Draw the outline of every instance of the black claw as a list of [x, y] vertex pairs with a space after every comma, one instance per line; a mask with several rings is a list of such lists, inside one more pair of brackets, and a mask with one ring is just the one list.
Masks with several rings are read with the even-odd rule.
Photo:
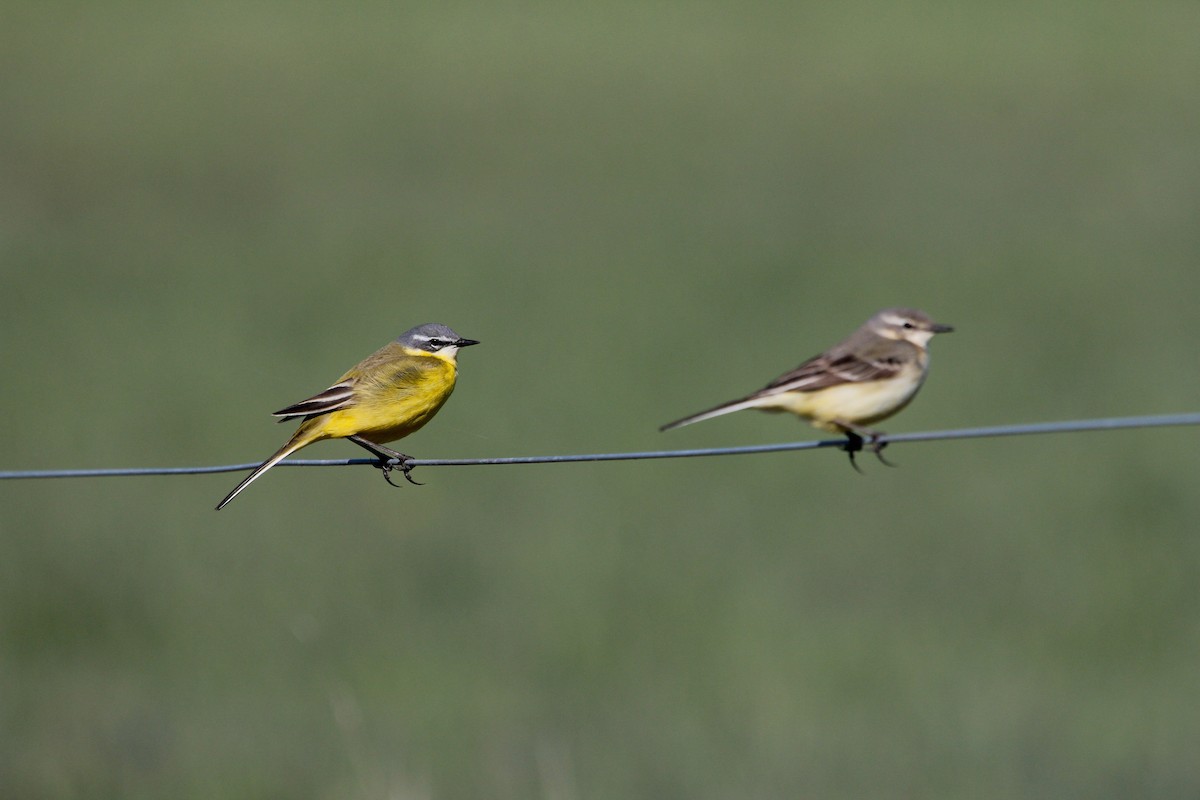
[[401, 464], [401, 468], [404, 478], [411, 484], [419, 486], [424, 485], [422, 482], [419, 482], [412, 478], [411, 473], [413, 468], [406, 460]]
[[398, 488], [400, 486], [392, 481], [390, 475], [393, 470], [400, 469], [408, 482], [419, 486], [424, 484], [413, 479], [410, 474], [413, 468], [410, 463], [411, 457], [385, 447], [370, 442], [357, 435], [352, 435], [347, 438], [370, 452], [380, 460], [375, 466], [381, 469], [383, 475], [389, 484]]
[[392, 472], [396, 467], [397, 459], [385, 460], [381, 459], [377, 465], [386, 481], [391, 485], [397, 488], [402, 488], [397, 484], [390, 478]]
[[877, 434], [871, 438], [872, 451], [876, 456], [880, 462], [889, 467], [896, 467], [899, 466], [883, 457], [882, 451], [889, 443], [885, 441], [880, 441], [880, 436]]
[[420, 486], [425, 484], [414, 480], [410, 474], [413, 468], [407, 461], [394, 457], [387, 460], [381, 459], [376, 466], [380, 468], [386, 481], [391, 485], [397, 488], [402, 488], [392, 480], [390, 476], [394, 470], [399, 469], [402, 473], [404, 478], [411, 484]]

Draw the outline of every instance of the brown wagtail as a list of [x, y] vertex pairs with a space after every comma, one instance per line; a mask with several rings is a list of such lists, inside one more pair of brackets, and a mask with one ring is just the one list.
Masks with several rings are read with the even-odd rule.
[[880, 452], [887, 443], [879, 441], [883, 433], [868, 427], [897, 413], [909, 404], [927, 377], [929, 362], [927, 344], [935, 334], [953, 331], [952, 326], [936, 323], [922, 311], [905, 308], [890, 308], [878, 312], [842, 342], [779, 377], [755, 393], [662, 426], [664, 431], [743, 409], [754, 408], [770, 412], [788, 411], [810, 422], [814, 427], [847, 436], [846, 450], [856, 470], [854, 455], [863, 448], [864, 439], [870, 442], [871, 449], [882, 462], [889, 465]]

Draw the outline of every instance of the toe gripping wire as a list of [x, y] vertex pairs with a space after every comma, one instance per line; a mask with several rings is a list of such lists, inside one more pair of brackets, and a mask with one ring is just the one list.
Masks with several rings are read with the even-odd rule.
[[379, 458], [379, 462], [375, 466], [381, 470], [384, 479], [391, 485], [400, 489], [400, 485], [392, 480], [391, 475], [396, 469], [400, 470], [406, 480], [413, 485], [425, 485], [413, 478], [411, 473], [415, 465], [411, 463], [414, 459], [410, 456], [369, 441], [357, 435], [346, 437]]

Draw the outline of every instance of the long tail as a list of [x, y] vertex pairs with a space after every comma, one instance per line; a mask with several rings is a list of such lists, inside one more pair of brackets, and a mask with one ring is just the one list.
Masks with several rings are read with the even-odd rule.
[[230, 502], [247, 487], [269, 469], [292, 453], [317, 440], [319, 437], [313, 435], [312, 428], [306, 425], [302, 425], [291, 438], [275, 453], [254, 470], [235, 487], [215, 508], [219, 511]]
[[704, 411], [691, 415], [667, 424], [660, 427], [659, 431], [666, 431], [740, 410], [758, 407], [763, 404], [763, 398], [759, 396], [751, 396], [745, 398], [725, 403]]

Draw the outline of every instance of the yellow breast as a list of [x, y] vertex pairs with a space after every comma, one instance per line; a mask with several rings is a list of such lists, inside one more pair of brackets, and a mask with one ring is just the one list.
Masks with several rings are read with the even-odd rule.
[[450, 397], [456, 382], [457, 370], [453, 361], [435, 356], [406, 356], [391, 363], [371, 365], [357, 374], [347, 373], [354, 381], [354, 402], [349, 406], [312, 420], [310, 424], [319, 427], [319, 438], [334, 438], [357, 435], [378, 444], [394, 441], [415, 432], [429, 421]]

